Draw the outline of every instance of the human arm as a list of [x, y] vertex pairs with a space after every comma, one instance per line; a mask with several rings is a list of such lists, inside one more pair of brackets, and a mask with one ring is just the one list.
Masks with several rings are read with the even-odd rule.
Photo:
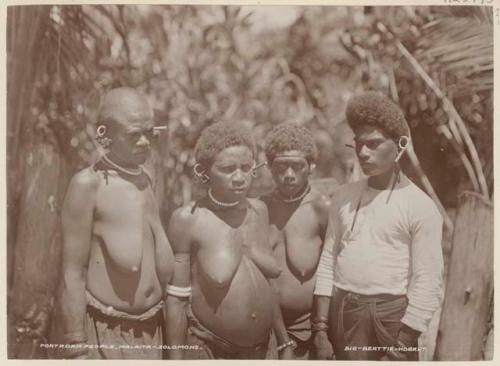
[[328, 226], [329, 219], [329, 215], [331, 208], [332, 201], [328, 196], [322, 195], [316, 199], [313, 206], [315, 210], [316, 214], [318, 218], [319, 228], [319, 233], [322, 240], [325, 241], [326, 233]]
[[[274, 296], [273, 303], [273, 329], [276, 339], [278, 346], [288, 344], [291, 340], [286, 329], [286, 326], [283, 319], [279, 301], [279, 289], [277, 283], [275, 279], [269, 279], [270, 284], [273, 289]], [[279, 352], [279, 359], [289, 360], [295, 358], [292, 346], [286, 346], [283, 350]]]
[[[63, 241], [62, 264], [62, 278], [60, 284], [58, 304], [62, 316], [63, 340], [65, 344], [84, 344], [88, 341], [85, 327], [86, 307], [86, 280], [91, 240], [94, 208], [99, 179], [95, 172], [88, 169], [76, 174], [71, 181], [62, 208], [62, 227]], [[86, 358], [86, 348], [70, 348], [62, 354], [64, 358]]]
[[[168, 226], [167, 235], [171, 244], [174, 255], [174, 268], [173, 275], [167, 290], [166, 306], [165, 310], [167, 327], [166, 328], [166, 345], [171, 346], [185, 345], [186, 341], [188, 322], [186, 312], [190, 299], [188, 290], [191, 286], [190, 271], [190, 259], [191, 243], [190, 228], [192, 230], [193, 218], [188, 207], [182, 207], [173, 212]], [[169, 349], [168, 352], [169, 359], [182, 359], [183, 353], [182, 349]]]
[[331, 319], [329, 319], [329, 311], [333, 288], [333, 249], [336, 238], [336, 233], [337, 219], [334, 213], [330, 213], [323, 247], [316, 275], [316, 284], [314, 292], [312, 319], [313, 340], [315, 357], [318, 359], [331, 359], [333, 354], [332, 346], [328, 337], [328, 330], [332, 323]]
[[411, 329], [420, 332], [426, 331], [428, 325], [435, 311], [439, 308], [443, 295], [443, 277], [442, 234], [443, 219], [434, 204], [430, 202], [420, 201], [414, 208], [411, 216], [411, 246], [410, 250], [411, 256], [411, 266], [407, 296], [409, 301], [406, 312], [402, 319], [402, 323]]

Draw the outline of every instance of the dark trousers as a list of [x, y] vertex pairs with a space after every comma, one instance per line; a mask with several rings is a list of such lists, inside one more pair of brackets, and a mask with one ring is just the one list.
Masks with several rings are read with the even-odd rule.
[[[405, 313], [408, 303], [407, 297], [403, 295], [360, 295], [336, 289], [333, 297], [332, 306], [330, 310], [330, 327], [331, 331], [329, 335], [333, 345], [335, 354], [337, 360], [367, 360], [394, 359], [392, 353], [387, 351], [391, 347], [399, 347], [398, 356], [404, 358], [398, 360], [418, 360], [418, 351], [411, 351], [403, 350], [397, 342], [397, 337], [402, 325], [401, 320]], [[406, 343], [405, 347], [418, 347], [418, 339], [414, 339], [411, 345]]]

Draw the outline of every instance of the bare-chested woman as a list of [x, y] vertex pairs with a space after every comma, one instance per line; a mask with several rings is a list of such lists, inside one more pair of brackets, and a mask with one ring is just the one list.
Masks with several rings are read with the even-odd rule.
[[299, 359], [316, 358], [309, 352], [313, 350], [311, 332], [324, 332], [326, 338], [326, 319], [311, 319], [311, 311], [313, 307], [313, 294], [317, 268], [327, 225], [329, 201], [325, 196], [310, 187], [309, 178], [317, 157], [317, 149], [312, 134], [304, 127], [290, 123], [284, 123], [275, 127], [267, 136], [265, 150], [276, 187], [275, 191], [269, 196], [261, 197], [268, 207], [271, 226], [270, 241], [279, 264], [283, 270], [277, 281], [281, 312], [290, 337], [296, 342], [295, 357]]
[[[255, 145], [250, 133], [244, 127], [228, 123], [220, 122], [206, 128], [200, 136], [195, 151], [196, 161], [195, 172], [208, 186], [208, 195], [195, 203], [179, 208], [174, 212], [169, 225], [168, 233], [175, 255], [175, 266], [173, 279], [168, 289], [167, 308], [167, 345], [172, 348], [181, 345], [199, 346], [199, 350], [189, 350], [184, 353], [178, 349], [170, 349], [169, 358], [224, 359], [264, 359], [267, 353], [271, 330], [275, 323], [274, 307], [276, 299], [268, 278], [278, 277], [280, 271], [268, 242], [268, 214], [266, 206], [260, 201], [246, 198], [255, 166]], [[278, 342], [284, 344], [289, 341], [284, 328], [277, 334]]]
[[97, 134], [98, 141], [110, 150], [95, 164], [79, 172], [73, 177], [66, 196], [62, 214], [63, 222], [63, 272], [59, 305], [62, 313], [65, 343], [74, 345], [64, 356], [74, 358], [121, 358], [134, 359], [153, 358], [160, 359], [162, 355], [163, 299], [173, 268], [173, 254], [160, 221], [159, 213], [149, 178], [141, 167], [148, 156], [154, 129], [152, 111], [145, 97], [130, 87], [110, 90], [102, 99], [99, 112]]

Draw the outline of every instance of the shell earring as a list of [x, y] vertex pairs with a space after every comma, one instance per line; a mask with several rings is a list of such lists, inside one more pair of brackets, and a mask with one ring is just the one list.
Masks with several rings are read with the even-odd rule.
[[193, 171], [195, 175], [202, 183], [206, 184], [209, 182], [210, 178], [205, 172], [205, 170], [201, 170], [200, 172], [199, 168], [202, 166], [198, 163], [193, 166]]
[[398, 148], [399, 152], [395, 160], [395, 163], [398, 163], [401, 158], [409, 146], [410, 142], [410, 138], [404, 135], [400, 137], [398, 141]]
[[105, 136], [107, 131], [107, 129], [105, 125], [99, 125], [96, 130], [96, 141], [104, 148], [108, 148], [112, 141], [111, 139]]

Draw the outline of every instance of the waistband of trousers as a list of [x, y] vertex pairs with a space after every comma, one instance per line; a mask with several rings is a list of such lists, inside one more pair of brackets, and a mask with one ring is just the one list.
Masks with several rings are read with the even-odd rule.
[[345, 300], [354, 301], [362, 303], [376, 303], [390, 301], [399, 299], [406, 298], [406, 295], [382, 294], [377, 294], [369, 295], [361, 294], [340, 289], [337, 289], [341, 297], [345, 298]]

